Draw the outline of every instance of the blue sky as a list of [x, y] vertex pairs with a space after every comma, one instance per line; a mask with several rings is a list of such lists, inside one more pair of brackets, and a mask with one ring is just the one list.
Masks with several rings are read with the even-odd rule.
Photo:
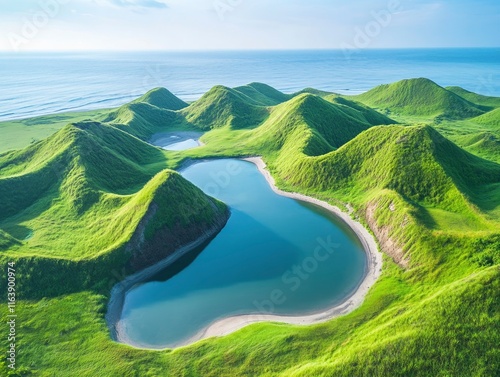
[[54, 0], [0, 0], [0, 50], [9, 51], [54, 50], [176, 50], [279, 49], [437, 47], [500, 47], [500, 2], [480, 0], [358, 0], [349, 2], [344, 0]]

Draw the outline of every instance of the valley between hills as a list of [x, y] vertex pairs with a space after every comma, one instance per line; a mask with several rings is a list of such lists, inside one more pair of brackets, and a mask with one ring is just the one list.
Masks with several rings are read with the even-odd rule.
[[[15, 262], [17, 275], [18, 369], [12, 373], [3, 359], [0, 368], [5, 375], [34, 376], [347, 376], [494, 376], [500, 369], [500, 104], [500, 98], [483, 96], [458, 87], [444, 87], [422, 77], [379, 86], [361, 95], [347, 96], [308, 88], [288, 95], [260, 82], [234, 88], [217, 86], [190, 104], [163, 88], [154, 89], [132, 102], [115, 109], [52, 115], [0, 123], [0, 276], [6, 282], [8, 263]], [[373, 234], [383, 255], [382, 272], [359, 308], [344, 316], [310, 326], [266, 322], [251, 325], [226, 336], [207, 339], [177, 350], [151, 351], [132, 347], [112, 341], [105, 319], [111, 288], [126, 277], [163, 260], [182, 247], [223, 228], [231, 213], [224, 203], [207, 195], [175, 171], [188, 163], [202, 159], [261, 156], [280, 190], [303, 194], [341, 208]], [[180, 151], [167, 151], [148, 143], [159, 132], [203, 132], [201, 147]]]

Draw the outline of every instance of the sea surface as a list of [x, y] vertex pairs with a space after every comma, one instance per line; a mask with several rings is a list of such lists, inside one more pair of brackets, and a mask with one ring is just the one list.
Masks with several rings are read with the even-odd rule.
[[231, 87], [257, 82], [266, 83], [286, 93], [290, 93], [309, 87], [335, 92], [356, 94], [366, 91], [377, 85], [388, 83], [407, 78], [426, 77], [443, 86], [456, 85], [472, 91], [487, 95], [500, 96], [500, 49], [407, 49], [363, 50], [346, 53], [340, 50], [322, 51], [183, 52], [89, 53], [0, 53], [0, 121], [63, 112], [115, 107], [125, 103], [156, 87], [165, 87], [184, 100], [191, 101], [198, 98], [213, 86], [219, 84]]
[[276, 194], [253, 163], [239, 160], [224, 159], [197, 163], [182, 171], [182, 175], [207, 193], [223, 201], [230, 207], [231, 215], [225, 227], [208, 245], [201, 247], [148, 281], [135, 287], [126, 294], [120, 324], [123, 330], [119, 337], [121, 341], [147, 348], [164, 348], [181, 345], [218, 319], [241, 314], [268, 314], [301, 315], [325, 310], [341, 302], [356, 290], [363, 278], [367, 267], [367, 258], [359, 240], [351, 229], [336, 217], [320, 207]]

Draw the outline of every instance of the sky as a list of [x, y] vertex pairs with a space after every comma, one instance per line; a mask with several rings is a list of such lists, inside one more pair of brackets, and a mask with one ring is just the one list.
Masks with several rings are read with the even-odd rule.
[[8, 0], [0, 0], [0, 51], [51, 51], [176, 50], [339, 49], [439, 47], [500, 47], [500, 1], [496, 0], [260, 0]]

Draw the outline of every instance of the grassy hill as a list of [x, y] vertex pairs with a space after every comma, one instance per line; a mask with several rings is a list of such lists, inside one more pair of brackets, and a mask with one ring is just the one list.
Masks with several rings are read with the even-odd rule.
[[168, 110], [179, 110], [188, 106], [188, 104], [177, 97], [168, 90], [164, 88], [159, 87], [151, 90], [142, 96], [132, 102], [133, 103], [147, 103], [158, 108]]
[[177, 111], [189, 106], [185, 102], [181, 100], [165, 88], [155, 88], [137, 99], [125, 105], [98, 118], [102, 122], [110, 124], [144, 140], [148, 140], [154, 133], [160, 132], [180, 121]]
[[[13, 259], [17, 262], [20, 297], [17, 310], [24, 316], [18, 325], [19, 364], [26, 375], [60, 375], [61, 371], [80, 376], [362, 376], [495, 376], [500, 368], [500, 294], [500, 164], [467, 153], [432, 127], [391, 125], [392, 120], [368, 107], [368, 101], [321, 93], [303, 93], [280, 103], [280, 96], [267, 88], [252, 84], [246, 89], [213, 88], [204, 98], [179, 111], [164, 110], [143, 101], [126, 106], [121, 119], [106, 126], [93, 121], [69, 125], [47, 139], [21, 150], [0, 155], [0, 278], [6, 282], [4, 263]], [[301, 192], [347, 209], [374, 234], [385, 256], [381, 275], [358, 310], [324, 323], [306, 327], [272, 323], [254, 324], [225, 337], [208, 339], [178, 350], [152, 351], [137, 349], [111, 341], [104, 317], [110, 288], [128, 274], [165, 255], [156, 255], [157, 245], [179, 242], [177, 235], [198, 233], [227, 219], [223, 204], [207, 197], [170, 169], [184, 159], [262, 154], [278, 185], [288, 191]], [[370, 98], [382, 101], [376, 108], [413, 113], [412, 97], [424, 117], [452, 114], [442, 125], [459, 135], [465, 124], [475, 133], [456, 137], [460, 144], [488, 158], [499, 151], [495, 129], [471, 120], [456, 122], [452, 119], [480, 111], [477, 106], [426, 80], [411, 80], [377, 89]], [[201, 128], [207, 131], [202, 148], [173, 153], [159, 150], [139, 140], [154, 131], [175, 127]], [[132, 252], [139, 247], [154, 260]], [[142, 235], [147, 243], [139, 245]]]
[[203, 130], [207, 130], [215, 128], [228, 127], [234, 129], [238, 129], [254, 127], [264, 120], [268, 114], [268, 110], [264, 107], [258, 105], [258, 102], [243, 94], [236, 90], [221, 86], [216, 86], [181, 112], [188, 123]]
[[341, 105], [345, 111], [349, 113], [353, 117], [357, 118], [368, 123], [372, 125], [385, 125], [398, 123], [392, 119], [361, 103], [354, 101], [349, 100], [343, 97], [335, 95], [331, 95], [324, 98], [335, 104]]
[[499, 129], [500, 127], [500, 109], [495, 109], [473, 119], [474, 122], [485, 125], [495, 127], [493, 128]]
[[470, 152], [482, 157], [493, 161], [500, 162], [500, 138], [496, 135], [490, 132], [484, 131], [486, 132], [481, 132], [470, 135], [463, 135], [457, 138], [457, 141], [465, 148]]
[[352, 97], [355, 99], [367, 105], [399, 114], [430, 117], [442, 117], [454, 119], [462, 119], [469, 118], [481, 115], [484, 111], [474, 104], [447, 90], [428, 79], [422, 78], [405, 80], [386, 85], [381, 85], [365, 93]]
[[437, 207], [453, 212], [459, 212], [475, 218], [478, 213], [476, 206], [481, 206], [481, 197], [477, 193], [481, 187], [500, 183], [500, 165], [477, 157], [466, 152], [442, 136], [430, 126], [407, 127], [393, 126], [371, 128], [338, 150], [314, 159], [307, 158], [288, 160], [277, 167], [280, 175], [289, 177], [288, 182], [292, 184], [308, 185], [312, 189], [318, 190], [335, 189], [347, 191], [352, 190], [356, 193], [363, 192], [368, 198], [370, 191], [388, 189], [396, 192], [407, 200], [424, 206]]
[[317, 96], [310, 94], [302, 94], [274, 108], [266, 121], [248, 137], [256, 148], [262, 148], [272, 150], [295, 150], [299, 149], [309, 156], [321, 155], [339, 147], [374, 125], [371, 121], [380, 120], [382, 124], [395, 122], [381, 115], [379, 119], [375, 117], [366, 116], [363, 108], [361, 112], [357, 108], [342, 104], [333, 104]]
[[289, 100], [292, 96], [283, 93], [275, 89], [268, 85], [261, 83], [252, 83], [247, 85], [234, 88], [234, 90], [241, 93], [246, 96], [250, 98], [257, 104], [263, 106], [274, 106]]
[[292, 95], [295, 96], [302, 94], [311, 94], [316, 95], [322, 97], [332, 96], [337, 96], [337, 94], [331, 92], [320, 90], [313, 88], [306, 88]]
[[148, 140], [155, 133], [160, 132], [180, 121], [178, 113], [173, 111], [162, 109], [144, 102], [136, 102], [121, 106], [121, 107], [99, 118], [101, 122], [111, 125], [144, 140]]
[[500, 107], [500, 98], [498, 97], [486, 96], [475, 93], [456, 86], [445, 87], [447, 90], [454, 93], [470, 102], [480, 106], [493, 108]]
[[[57, 259], [77, 263], [87, 266], [106, 265], [110, 260], [132, 271], [151, 264], [163, 258], [176, 247], [193, 241], [217, 224], [221, 226], [226, 218], [225, 205], [204, 195], [200, 190], [176, 173], [167, 169], [165, 153], [118, 129], [95, 122], [83, 122], [69, 125], [47, 139], [20, 151], [6, 153], [0, 156], [0, 195], [3, 199], [0, 203], [0, 260], [17, 260], [20, 265], [38, 257], [50, 266]], [[33, 273], [31, 277], [24, 275], [23, 285], [26, 294], [49, 294], [54, 288], [47, 288], [51, 278], [41, 278], [40, 283], [34, 283], [32, 279], [39, 275]], [[81, 274], [86, 271], [89, 276], [80, 278], [88, 284], [97, 284], [102, 278], [83, 268]], [[140, 232], [141, 245], [129, 249]], [[167, 240], [164, 247], [158, 247], [160, 240]], [[43, 280], [46, 290], [41, 290]]]

